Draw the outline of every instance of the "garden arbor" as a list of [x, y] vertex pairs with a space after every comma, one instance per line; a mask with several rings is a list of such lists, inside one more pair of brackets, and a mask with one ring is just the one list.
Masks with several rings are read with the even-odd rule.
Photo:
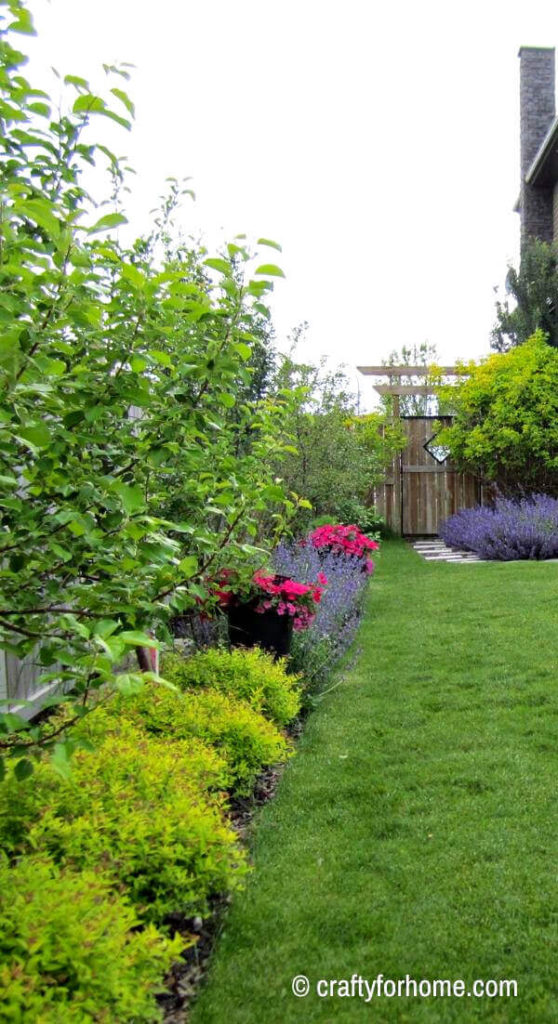
[[[377, 393], [383, 397], [389, 396], [393, 418], [399, 420], [407, 441], [403, 450], [395, 456], [383, 482], [373, 492], [375, 507], [395, 533], [408, 536], [437, 535], [442, 521], [460, 509], [482, 503], [482, 490], [480, 482], [473, 474], [461, 472], [450, 462], [448, 449], [436, 443], [436, 438], [441, 429], [452, 422], [452, 417], [447, 415], [407, 415], [401, 413], [401, 396], [434, 396], [434, 385], [428, 382], [429, 368], [423, 365], [395, 365], [391, 366], [360, 366], [356, 368], [364, 375], [390, 379], [389, 383], [374, 384]], [[453, 378], [464, 374], [456, 366], [435, 367], [437, 376]], [[401, 383], [402, 378], [422, 377], [424, 383], [416, 384]]]

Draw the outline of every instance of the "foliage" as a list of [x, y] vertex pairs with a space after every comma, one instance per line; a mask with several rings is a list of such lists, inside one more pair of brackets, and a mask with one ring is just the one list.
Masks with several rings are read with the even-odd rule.
[[350, 556], [330, 550], [316, 548], [313, 544], [307, 542], [292, 545], [280, 544], [275, 553], [275, 564], [279, 572], [296, 573], [300, 579], [314, 579], [319, 572], [323, 572], [328, 582], [313, 625], [306, 633], [294, 635], [290, 662], [297, 670], [302, 672], [310, 687], [315, 690], [331, 675], [342, 656], [350, 646], [355, 636], [362, 614], [363, 602], [369, 575], [362, 571], [362, 560], [357, 556]]
[[114, 1020], [152, 1023], [160, 1018], [153, 996], [161, 986], [161, 978], [187, 943], [179, 937], [169, 941], [150, 924], [139, 932], [136, 912], [114, 889], [112, 879], [104, 871], [87, 869], [79, 873], [58, 867], [43, 857], [29, 855], [10, 868], [4, 859], [0, 863], [0, 1022], [39, 1021], [43, 1024], [86, 1024], [106, 1020]]
[[386, 468], [405, 443], [400, 426], [381, 413], [358, 415], [358, 405], [350, 390], [348, 379], [342, 370], [326, 371], [323, 362], [318, 366], [294, 362], [290, 356], [283, 360], [276, 376], [276, 388], [288, 390], [297, 401], [284, 422], [294, 440], [296, 451], [288, 454], [276, 468], [277, 474], [288, 490], [310, 501], [311, 510], [300, 509], [294, 523], [294, 533], [303, 533], [315, 516], [330, 515], [341, 522], [341, 509], [348, 500], [365, 504], [372, 487], [383, 478]]
[[354, 499], [346, 499], [338, 502], [339, 517], [324, 515], [314, 518], [310, 524], [310, 529], [314, 529], [319, 526], [338, 523], [346, 524], [355, 523], [362, 532], [373, 539], [377, 539], [382, 536], [386, 528], [385, 520], [376, 510], [374, 506], [367, 506]]
[[175, 693], [160, 688], [154, 689], [145, 688], [139, 695], [119, 699], [114, 710], [117, 715], [127, 717], [151, 734], [163, 736], [167, 739], [190, 740], [195, 737], [207, 744], [225, 761], [222, 783], [239, 795], [247, 796], [251, 794], [257, 776], [265, 766], [285, 760], [291, 751], [284, 737], [272, 723], [268, 721], [245, 700], [213, 690], [200, 690], [195, 692]]
[[491, 336], [491, 346], [501, 352], [525, 342], [535, 331], [540, 330], [546, 334], [548, 343], [554, 347], [558, 346], [558, 255], [554, 246], [539, 239], [532, 239], [524, 246], [519, 270], [509, 265], [506, 281], [506, 290], [514, 304], [510, 307], [510, 301], [507, 297], [503, 302], [496, 301], [497, 321]]
[[[42, 684], [60, 679], [86, 708], [90, 691], [114, 679], [124, 690], [139, 681], [117, 669], [127, 651], [136, 648], [143, 668], [149, 629], [161, 634], [170, 615], [193, 608], [197, 599], [207, 597], [202, 581], [208, 569], [225, 564], [251, 573], [263, 558], [258, 543], [262, 519], [279, 534], [296, 505], [273, 476], [285, 449], [289, 396], [276, 390], [275, 397], [249, 401], [267, 308], [261, 302], [282, 270], [267, 261], [254, 268], [250, 251], [237, 238], [218, 259], [173, 243], [170, 227], [182, 189], [175, 182], [152, 233], [124, 249], [113, 232], [124, 219], [119, 198], [124, 170], [106, 146], [91, 139], [91, 125], [102, 116], [129, 128], [134, 107], [121, 86], [125, 70], [111, 67], [108, 98], [93, 94], [84, 79], [68, 75], [65, 86], [75, 95], [71, 109], [58, 115], [45, 93], [32, 88], [19, 71], [26, 57], [11, 45], [12, 33], [32, 30], [24, 0], [4, 0], [0, 6], [0, 145], [3, 159], [0, 230], [0, 474], [1, 646], [19, 657], [35, 651], [43, 668]], [[13, 716], [2, 718], [0, 745], [22, 752], [48, 736]], [[100, 203], [88, 195], [81, 182], [84, 169], [106, 159], [113, 196]], [[165, 516], [179, 510], [179, 522]]]
[[288, 724], [297, 714], [301, 705], [301, 676], [287, 673], [285, 659], [274, 660], [271, 655], [258, 648], [248, 649], [210, 649], [185, 658], [173, 653], [166, 653], [163, 660], [163, 670], [165, 677], [183, 690], [204, 687], [245, 700], [256, 710], [261, 712], [280, 726]]
[[[389, 367], [397, 365], [414, 366], [424, 366], [425, 370], [438, 363], [439, 359], [436, 346], [426, 341], [419, 345], [407, 346], [403, 345], [400, 351], [392, 350], [387, 359], [383, 361], [390, 384], [412, 385], [425, 383], [425, 376], [410, 375], [398, 377], [389, 374]], [[402, 395], [399, 399], [399, 408], [401, 416], [419, 416], [438, 415], [442, 414], [438, 399], [433, 395]], [[383, 396], [383, 403], [386, 408], [391, 411], [391, 396]]]
[[452, 458], [460, 468], [478, 473], [484, 480], [496, 483], [502, 492], [512, 494], [538, 492], [556, 493], [558, 486], [558, 353], [546, 343], [541, 332], [537, 331], [527, 342], [505, 353], [492, 355], [483, 362], [469, 365], [470, 376], [451, 389], [455, 408], [455, 421], [438, 435], [437, 442], [450, 448]]
[[74, 755], [71, 774], [61, 774], [48, 759], [37, 763], [33, 787], [20, 784], [11, 774], [0, 787], [2, 845], [13, 857], [37, 849], [49, 854], [57, 863], [78, 868], [105, 868], [135, 905], [142, 920], [159, 922], [170, 912], [205, 913], [209, 897], [237, 887], [246, 867], [232, 828], [224, 822], [222, 800], [205, 792], [205, 778], [215, 773], [215, 763], [199, 752], [193, 756], [192, 741], [158, 739], [128, 725], [126, 729], [109, 732], [94, 751], [80, 751]]
[[558, 557], [558, 500], [547, 495], [533, 495], [519, 500], [497, 498], [493, 507], [481, 507], [462, 510], [442, 524], [439, 535], [451, 546], [464, 548], [477, 552], [483, 559], [506, 561], [529, 559], [541, 560]]

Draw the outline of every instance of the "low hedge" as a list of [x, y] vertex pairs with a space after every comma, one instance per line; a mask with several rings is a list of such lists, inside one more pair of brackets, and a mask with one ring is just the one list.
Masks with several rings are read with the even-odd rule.
[[139, 931], [136, 911], [115, 891], [112, 878], [98, 868], [77, 873], [68, 869], [61, 869], [44, 857], [31, 856], [10, 868], [5, 857], [0, 862], [0, 1021], [12, 1024], [35, 1022], [42, 1024], [90, 1024], [102, 1021], [131, 1021], [148, 1024], [161, 1019], [153, 995], [163, 987], [161, 979], [188, 943], [179, 938], [169, 940], [152, 924]]
[[265, 766], [284, 760], [292, 751], [292, 747], [274, 724], [268, 721], [244, 700], [240, 700], [217, 691], [205, 690], [177, 694], [161, 687], [146, 687], [141, 693], [128, 698], [119, 698], [114, 706], [117, 719], [129, 718], [152, 734], [156, 734], [175, 739], [197, 738], [216, 750], [224, 759], [228, 768], [227, 785], [237, 795], [245, 796], [251, 793], [257, 776]]
[[284, 726], [295, 718], [301, 708], [301, 676], [287, 673], [285, 659], [274, 660], [271, 655], [256, 647], [251, 649], [209, 649], [185, 658], [175, 653], [167, 653], [162, 660], [161, 675], [184, 690], [202, 687], [214, 689], [221, 693], [248, 701], [250, 705], [280, 726]]
[[47, 760], [38, 764], [31, 786], [20, 785], [11, 773], [0, 787], [0, 842], [12, 857], [35, 850], [46, 851], [57, 863], [79, 869], [100, 867], [108, 871], [135, 905], [142, 920], [161, 922], [168, 913], [205, 914], [210, 897], [236, 888], [246, 870], [246, 859], [232, 827], [225, 821], [222, 797], [209, 794], [200, 781], [201, 748], [197, 751], [198, 762], [189, 763], [193, 749], [190, 741], [157, 739], [128, 723], [122, 732], [109, 732], [94, 751], [79, 751], [73, 757], [71, 774], [63, 779]]

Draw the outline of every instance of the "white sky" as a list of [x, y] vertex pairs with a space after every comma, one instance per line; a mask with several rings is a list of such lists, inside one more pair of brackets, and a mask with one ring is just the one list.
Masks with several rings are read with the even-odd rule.
[[[141, 233], [167, 176], [191, 176], [198, 202], [184, 204], [183, 230], [203, 233], [215, 247], [222, 234], [271, 237], [283, 245], [283, 254], [265, 253], [282, 265], [288, 279], [277, 282], [272, 303], [280, 347], [290, 329], [304, 319], [311, 324], [300, 358], [316, 359], [322, 354], [347, 365], [356, 386], [356, 363], [380, 363], [392, 349], [428, 340], [437, 346], [441, 362], [487, 354], [494, 317], [495, 285], [503, 286], [507, 263], [517, 257], [519, 222], [512, 210], [519, 188], [519, 45], [552, 46], [558, 43], [556, 4], [550, 0], [472, 0], [459, 4], [446, 0], [344, 0], [336, 3], [325, 0], [161, 0], [149, 4], [131, 0], [31, 0], [38, 38], [24, 43], [33, 58], [29, 77], [45, 82], [47, 68], [94, 78], [101, 63], [129, 61], [137, 65], [127, 89], [137, 105], [133, 134], [107, 132], [108, 122], [100, 121], [95, 138], [108, 137], [137, 171], [130, 211], [134, 232]], [[371, 393], [371, 381], [360, 377], [365, 403]]]

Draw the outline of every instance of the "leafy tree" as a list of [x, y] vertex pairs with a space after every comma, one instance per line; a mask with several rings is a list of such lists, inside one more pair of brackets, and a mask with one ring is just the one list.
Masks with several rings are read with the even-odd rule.
[[529, 340], [505, 353], [493, 355], [477, 365], [473, 363], [466, 369], [471, 374], [454, 387], [441, 389], [442, 396], [450, 391], [455, 410], [455, 421], [439, 436], [439, 443], [450, 446], [452, 459], [464, 470], [471, 470], [509, 495], [535, 492], [558, 493], [558, 352], [547, 344], [543, 332], [538, 330]]
[[276, 384], [281, 390], [285, 389], [297, 399], [297, 404], [290, 412], [286, 425], [296, 447], [276, 469], [288, 490], [302, 496], [311, 503], [313, 513], [300, 509], [296, 522], [301, 530], [311, 518], [324, 515], [343, 518], [348, 506], [366, 503], [371, 489], [382, 477], [393, 456], [405, 444], [399, 425], [391, 423], [388, 416], [378, 412], [359, 417], [348, 379], [342, 369], [327, 372], [323, 361], [316, 365], [295, 362], [291, 355], [283, 359], [276, 376]]
[[[272, 463], [279, 463], [286, 446], [285, 427], [291, 400], [285, 392], [253, 401], [255, 362], [266, 312], [262, 301], [282, 272], [273, 262], [253, 267], [252, 255], [239, 239], [217, 258], [172, 243], [172, 223], [181, 188], [175, 183], [151, 234], [125, 249], [111, 233], [124, 219], [118, 199], [123, 172], [117, 159], [104, 144], [91, 140], [91, 126], [102, 116], [129, 128], [134, 108], [121, 83], [127, 71], [108, 67], [108, 97], [92, 93], [85, 79], [68, 75], [66, 85], [75, 95], [70, 111], [56, 115], [47, 97], [20, 74], [26, 57], [12, 45], [13, 34], [34, 31], [24, 0], [0, 0], [0, 142], [3, 166], [0, 205], [0, 645], [20, 658], [35, 651], [44, 670], [42, 681], [60, 680], [70, 688], [75, 717], [88, 710], [91, 691], [111, 682], [125, 692], [144, 684], [135, 672], [121, 670], [123, 656], [134, 648], [144, 669], [149, 632], [161, 633], [172, 613], [187, 611], [208, 597], [207, 578], [224, 564], [248, 572], [267, 558], [258, 542], [264, 515], [280, 533], [295, 504], [273, 477]], [[16, 715], [0, 715], [0, 745], [23, 755], [37, 743], [55, 744], [48, 725], [29, 725]], [[82, 186], [82, 170], [105, 159], [115, 191], [101, 208]], [[55, 748], [62, 764], [71, 750], [70, 741]], [[24, 758], [18, 770], [23, 777], [33, 766]], [[180, 506], [180, 519], [168, 518], [169, 509]]]
[[[389, 366], [401, 365], [410, 366], [424, 366], [425, 371], [433, 364], [438, 363], [438, 358], [436, 346], [426, 341], [419, 345], [407, 346], [403, 345], [400, 351], [392, 350], [387, 359], [383, 360], [390, 383], [406, 385], [424, 384], [427, 379], [423, 376], [411, 375], [400, 377], [389, 376]], [[408, 416], [425, 416], [439, 413], [438, 402], [435, 396], [423, 395], [402, 395], [400, 399], [400, 414]], [[389, 401], [384, 405], [389, 406]]]
[[546, 334], [548, 343], [554, 347], [558, 347], [558, 254], [554, 246], [534, 238], [526, 246], [522, 254], [519, 271], [509, 265], [506, 281], [506, 290], [512, 300], [506, 298], [503, 302], [497, 301], [497, 322], [491, 334], [491, 347], [501, 352], [523, 343], [537, 330], [541, 330]]

